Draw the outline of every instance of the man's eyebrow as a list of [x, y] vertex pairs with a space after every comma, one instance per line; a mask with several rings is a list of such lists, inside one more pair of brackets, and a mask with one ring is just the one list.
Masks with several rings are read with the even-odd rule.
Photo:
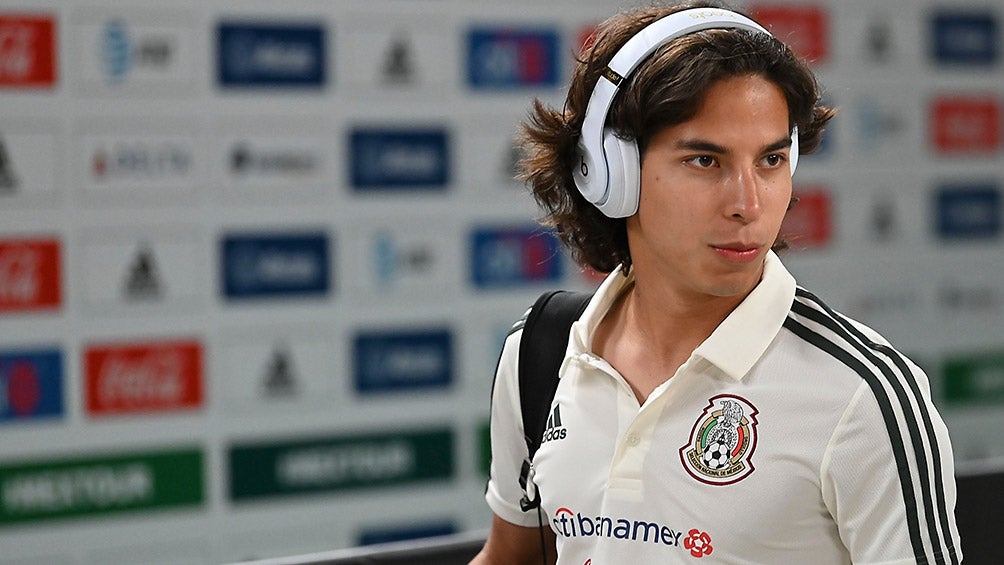
[[677, 141], [676, 146], [677, 149], [703, 152], [719, 154], [727, 154], [728, 150], [722, 146], [708, 141], [697, 139], [685, 139]]
[[[704, 152], [716, 154], [728, 154], [729, 150], [725, 147], [709, 141], [698, 139], [684, 139], [678, 141], [675, 145], [677, 149]], [[786, 136], [764, 147], [762, 153], [769, 153], [790, 147], [791, 143], [791, 138]]]
[[767, 145], [764, 149], [764, 153], [768, 153], [791, 147], [792, 141], [791, 136], [786, 136], [771, 144]]

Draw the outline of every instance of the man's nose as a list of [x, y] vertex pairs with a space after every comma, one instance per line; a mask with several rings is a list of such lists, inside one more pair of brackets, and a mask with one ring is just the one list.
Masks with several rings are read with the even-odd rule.
[[725, 205], [724, 213], [728, 216], [746, 222], [750, 222], [756, 219], [761, 214], [761, 192], [764, 180], [759, 177], [755, 168], [751, 166], [737, 168], [729, 177], [724, 191]]

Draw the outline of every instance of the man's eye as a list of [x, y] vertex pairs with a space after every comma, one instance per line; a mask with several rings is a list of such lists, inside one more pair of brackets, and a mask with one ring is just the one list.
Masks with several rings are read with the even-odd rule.
[[709, 168], [715, 165], [715, 161], [714, 157], [707, 155], [703, 155], [693, 158], [692, 161], [693, 163], [702, 168]]
[[783, 161], [783, 157], [778, 154], [772, 154], [765, 157], [765, 161], [768, 166], [773, 167], [779, 165]]

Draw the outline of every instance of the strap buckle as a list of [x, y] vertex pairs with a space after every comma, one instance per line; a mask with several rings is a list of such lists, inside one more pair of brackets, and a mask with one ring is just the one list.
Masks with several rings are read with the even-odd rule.
[[533, 480], [534, 474], [534, 469], [532, 463], [529, 458], [525, 458], [521, 466], [521, 470], [519, 480], [520, 487], [523, 489], [524, 493], [520, 500], [520, 507], [523, 512], [527, 512], [535, 508], [539, 507], [541, 502], [539, 492]]

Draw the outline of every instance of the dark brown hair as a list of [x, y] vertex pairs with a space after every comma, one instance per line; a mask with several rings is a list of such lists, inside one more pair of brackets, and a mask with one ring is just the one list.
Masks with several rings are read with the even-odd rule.
[[[606, 122], [621, 138], [636, 140], [642, 154], [652, 136], [663, 128], [685, 122], [695, 116], [708, 89], [719, 80], [740, 75], [759, 75], [776, 84], [783, 92], [788, 105], [789, 125], [799, 127], [799, 153], [809, 154], [818, 148], [823, 128], [836, 111], [819, 104], [820, 91], [812, 71], [783, 43], [763, 33], [725, 29], [711, 29], [680, 37], [660, 47], [635, 70], [615, 98]], [[723, 3], [699, 0], [665, 7], [653, 6], [620, 13], [600, 24], [576, 64], [563, 110], [547, 108], [538, 98], [527, 121], [523, 124], [521, 174], [544, 213], [543, 224], [554, 228], [577, 262], [608, 273], [621, 264], [631, 264], [624, 218], [608, 218], [580, 194], [570, 174], [576, 160], [576, 148], [588, 100], [599, 77], [617, 50], [647, 25], [674, 12], [690, 8], [727, 8]]]

